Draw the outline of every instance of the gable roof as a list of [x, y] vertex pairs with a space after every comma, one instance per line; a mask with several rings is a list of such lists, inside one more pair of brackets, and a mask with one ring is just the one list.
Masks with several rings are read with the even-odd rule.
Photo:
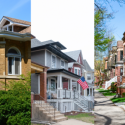
[[80, 50], [76, 50], [74, 51], [66, 52], [64, 53], [71, 57], [75, 60], [77, 61], [80, 53], [82, 51]]
[[9, 17], [5, 16], [2, 16], [12, 21], [13, 22], [24, 24], [29, 25], [31, 25], [31, 22], [26, 21], [22, 20]]
[[92, 70], [91, 68], [87, 61], [84, 59], [83, 61], [84, 65], [84, 69], [87, 71], [93, 72], [93, 68]]

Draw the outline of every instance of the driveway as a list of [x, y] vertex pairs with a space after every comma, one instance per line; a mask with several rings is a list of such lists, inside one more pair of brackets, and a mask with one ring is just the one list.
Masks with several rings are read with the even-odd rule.
[[70, 119], [65, 121], [59, 122], [53, 125], [94, 125], [94, 124], [83, 122], [78, 120], [72, 119]]
[[95, 124], [93, 125], [125, 125], [125, 112], [119, 107], [114, 105], [108, 98], [104, 96], [96, 90], [95, 91], [95, 105], [94, 110], [95, 114], [94, 112], [95, 116]]

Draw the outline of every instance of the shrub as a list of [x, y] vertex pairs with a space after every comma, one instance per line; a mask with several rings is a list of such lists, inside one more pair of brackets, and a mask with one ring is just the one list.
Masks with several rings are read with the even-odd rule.
[[111, 91], [114, 93], [117, 89], [117, 88], [114, 84], [116, 83], [112, 82], [111, 85]]
[[22, 74], [22, 79], [18, 81], [10, 81], [10, 85], [8, 87], [8, 91], [0, 91], [0, 125], [30, 125], [31, 119], [31, 94], [30, 79], [30, 75], [29, 75], [26, 77], [25, 78]]
[[122, 96], [125, 97], [125, 93], [122, 93]]

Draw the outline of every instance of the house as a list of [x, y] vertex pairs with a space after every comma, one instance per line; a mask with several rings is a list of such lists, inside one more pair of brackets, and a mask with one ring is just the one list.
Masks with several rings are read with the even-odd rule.
[[125, 49], [124, 45], [125, 47], [124, 41], [125, 33], [122, 35], [124, 35], [123, 39], [118, 41], [117, 42], [117, 46], [113, 46], [112, 49], [109, 54], [109, 58], [107, 59], [105, 63], [105, 67], [107, 74], [107, 75], [109, 79], [110, 80], [106, 81], [104, 85], [105, 89], [107, 89], [111, 88], [111, 83], [114, 82], [115, 82], [115, 84], [117, 87], [117, 94], [120, 94], [122, 97], [122, 93], [125, 92], [125, 87], [124, 83], [125, 85], [124, 69], [124, 64], [125, 66], [124, 61], [125, 63], [124, 58], [125, 53], [124, 55], [125, 50], [123, 49]]
[[[77, 84], [77, 80], [81, 77], [82, 71], [82, 69], [79, 73], [81, 74], [76, 74], [70, 71], [69, 71], [68, 67], [69, 63], [75, 62], [77, 64], [76, 60], [66, 54], [61, 51], [67, 48], [59, 42], [55, 42], [51, 40], [43, 42], [40, 42], [40, 41], [36, 39], [32, 39], [31, 44], [31, 57], [32, 61], [45, 66], [49, 67], [49, 69], [47, 71], [47, 83], [44, 84], [45, 87], [41, 88], [39, 83], [37, 82], [31, 82], [31, 91], [41, 95], [44, 99], [47, 99], [47, 102], [51, 103], [51, 104], [56, 106], [57, 109], [63, 113], [66, 112], [77, 111], [81, 110], [84, 111], [88, 111], [88, 104], [89, 100], [85, 98], [81, 95], [81, 91], [80, 86], [81, 85]], [[35, 74], [32, 74], [31, 81], [35, 80], [35, 79], [41, 82], [39, 79], [40, 79], [41, 75], [37, 73], [33, 73]], [[47, 94], [42, 95], [39, 91], [39, 89], [43, 91]], [[77, 89], [73, 86], [77, 86]], [[83, 63], [82, 65], [80, 64], [83, 68]], [[75, 93], [74, 91], [75, 89]]]
[[[93, 94], [94, 96], [93, 92], [94, 94], [93, 88], [94, 90], [94, 83], [93, 85], [94, 81], [93, 83], [94, 77], [94, 72], [91, 68], [86, 60], [83, 60], [83, 58], [82, 51], [80, 50], [75, 50], [77, 51], [72, 51], [64, 53], [71, 57], [76, 61], [74, 62], [68, 63], [68, 70], [71, 72], [81, 76], [82, 77], [83, 75], [89, 87], [88, 89], [83, 90], [80, 85], [80, 89], [83, 96], [84, 94], [84, 97], [88, 98], [88, 95], [90, 99], [90, 95], [93, 102], [94, 101], [94, 97]], [[76, 89], [78, 88], [76, 83], [73, 83], [73, 88]]]
[[[3, 17], [0, 22], [0, 81], [5, 82], [5, 87], [8, 82], [8, 81], [13, 79], [14, 80], [19, 80], [19, 76], [22, 74], [26, 75], [29, 72], [31, 72], [31, 36], [30, 32], [28, 33], [23, 33], [21, 32], [29, 27], [30, 27], [31, 23], [29, 22], [17, 19], [4, 16]], [[4, 88], [3, 84], [0, 83], [0, 89], [2, 89]]]

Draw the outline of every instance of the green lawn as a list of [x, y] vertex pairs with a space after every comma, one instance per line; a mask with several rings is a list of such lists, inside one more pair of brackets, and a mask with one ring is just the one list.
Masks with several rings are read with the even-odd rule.
[[105, 90], [103, 89], [99, 89], [101, 88], [97, 89], [95, 90]]
[[67, 119], [74, 119], [78, 120], [89, 123], [93, 123], [94, 125], [94, 115], [93, 115], [90, 113], [80, 113], [82, 114], [74, 115], [69, 115], [65, 116], [69, 118]]
[[105, 96], [112, 96], [116, 95], [116, 93], [112, 93], [111, 90], [99, 90], [99, 92], [103, 94]]
[[125, 97], [121, 98], [111, 98], [110, 100], [114, 103], [125, 102]]

